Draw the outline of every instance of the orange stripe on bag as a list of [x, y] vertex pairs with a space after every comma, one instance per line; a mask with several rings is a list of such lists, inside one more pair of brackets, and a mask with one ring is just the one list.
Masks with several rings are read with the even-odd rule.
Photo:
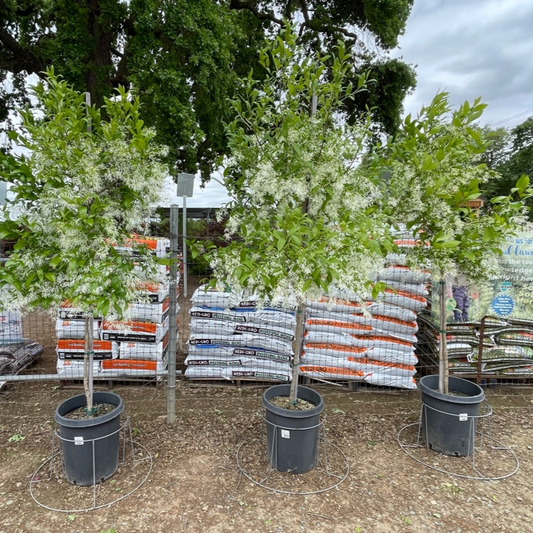
[[324, 343], [306, 343], [305, 348], [325, 349], [329, 349], [333, 350], [349, 352], [356, 353], [363, 353], [367, 352], [367, 348], [347, 346], [343, 345]]
[[402, 341], [398, 339], [392, 337], [380, 336], [360, 336], [349, 334], [353, 337], [358, 340], [365, 341], [371, 340], [376, 341], [383, 341], [402, 345], [411, 347], [413, 343], [406, 341]]
[[350, 376], [364, 377], [365, 373], [362, 372], [344, 368], [331, 367], [317, 366], [309, 366], [305, 365], [299, 367], [301, 372], [312, 372], [328, 374], [340, 374]]
[[335, 327], [340, 327], [346, 329], [351, 329], [368, 331], [372, 331], [373, 328], [370, 326], [344, 322], [332, 320], [318, 319], [308, 319], [306, 324], [313, 325], [323, 325]]
[[[395, 318], [381, 315], [372, 315], [372, 318], [375, 319], [396, 324], [413, 328], [416, 328], [416, 322], [410, 322]], [[361, 315], [353, 314], [353, 316], [355, 316], [359, 317]]]
[[397, 295], [405, 297], [419, 301], [425, 304], [427, 303], [427, 301], [425, 297], [415, 295], [411, 293], [405, 291], [390, 289], [386, 289], [385, 292], [388, 293]]
[[[84, 352], [85, 346], [85, 339], [58, 339], [57, 344], [57, 349], [79, 349]], [[111, 351], [112, 347], [111, 341], [93, 340], [93, 350], [102, 350]]]
[[378, 366], [386, 367], [391, 368], [396, 368], [409, 371], [415, 371], [415, 366], [407, 365], [399, 363], [388, 363], [386, 362], [367, 359], [357, 359], [353, 357], [349, 356], [347, 359], [348, 361], [362, 364]]

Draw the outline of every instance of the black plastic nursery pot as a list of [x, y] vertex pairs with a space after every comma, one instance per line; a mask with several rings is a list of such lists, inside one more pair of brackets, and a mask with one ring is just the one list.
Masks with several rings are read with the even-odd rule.
[[64, 416], [75, 410], [86, 406], [86, 398], [84, 394], [75, 396], [61, 403], [57, 408], [55, 414], [55, 420], [60, 429], [59, 436], [62, 446], [64, 468], [66, 478], [70, 483], [83, 486], [97, 484], [111, 477], [117, 470], [119, 461], [120, 417], [124, 407], [122, 399], [116, 394], [109, 392], [93, 392], [93, 404], [108, 404], [115, 407], [111, 412], [93, 418], [73, 419]]
[[453, 376], [449, 377], [449, 395], [438, 392], [439, 375], [423, 376], [418, 383], [422, 393], [422, 437], [427, 447], [444, 455], [459, 456], [471, 456], [474, 450], [477, 421], [480, 404], [484, 401], [485, 395], [483, 389], [476, 384], [467, 380]]
[[270, 403], [270, 399], [277, 397], [290, 397], [290, 385], [275, 385], [265, 391], [262, 398], [262, 404], [266, 411], [267, 437], [267, 449], [270, 466], [282, 472], [288, 472], [299, 474], [307, 472], [314, 468], [316, 462], [320, 422], [320, 415], [325, 407], [321, 394], [307, 387], [302, 386], [298, 387], [298, 398], [314, 404], [314, 408], [307, 410], [291, 410], [278, 407]]

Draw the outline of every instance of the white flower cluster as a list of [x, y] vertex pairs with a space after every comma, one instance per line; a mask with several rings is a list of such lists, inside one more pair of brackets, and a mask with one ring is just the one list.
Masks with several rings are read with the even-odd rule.
[[[75, 300], [77, 306], [88, 312], [107, 299], [110, 315], [120, 316], [134, 297], [139, 284], [149, 272], [152, 277], [157, 272], [155, 260], [147, 250], [139, 250], [140, 257], [113, 252], [113, 245], [123, 245], [125, 240], [145, 225], [159, 199], [168, 170], [161, 161], [167, 151], [150, 142], [156, 133], [148, 129], [138, 128], [133, 134], [127, 123], [127, 110], [121, 116], [116, 107], [113, 111], [114, 128], [107, 128], [105, 121], [88, 133], [84, 122], [73, 124], [54, 116], [39, 123], [25, 122], [27, 129], [26, 144], [33, 149], [23, 162], [31, 171], [31, 180], [21, 180], [15, 183], [16, 196], [9, 207], [17, 216], [21, 245], [12, 256], [3, 272], [3, 308], [33, 307], [43, 301], [55, 306], [65, 299]], [[71, 91], [68, 87], [61, 85], [58, 90]]]

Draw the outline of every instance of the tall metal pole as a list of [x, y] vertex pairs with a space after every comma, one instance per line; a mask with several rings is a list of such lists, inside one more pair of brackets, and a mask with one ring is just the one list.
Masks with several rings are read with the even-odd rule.
[[167, 395], [167, 423], [171, 425], [175, 423], [176, 385], [176, 362], [177, 330], [176, 326], [177, 320], [177, 303], [178, 267], [177, 263], [178, 253], [178, 206], [173, 204], [170, 208], [170, 254], [171, 262], [170, 266], [169, 301], [169, 319], [170, 329], [169, 333], [168, 364]]
[[182, 246], [183, 264], [183, 289], [185, 298], [188, 294], [188, 289], [187, 284], [188, 280], [187, 257], [186, 235], [187, 223], [187, 207], [186, 209], [187, 201], [187, 197], [183, 195], [183, 219], [182, 223], [183, 227], [183, 242]]
[[[94, 380], [93, 372], [94, 368], [94, 349], [93, 345], [94, 333], [94, 316], [92, 315], [85, 318], [85, 348], [84, 375], [87, 376], [86, 390], [87, 404], [87, 416], [93, 416], [93, 406], [94, 388], [93, 384]], [[85, 92], [85, 102], [88, 109], [91, 105], [91, 92]], [[89, 114], [88, 112], [87, 132], [92, 133], [92, 127]]]

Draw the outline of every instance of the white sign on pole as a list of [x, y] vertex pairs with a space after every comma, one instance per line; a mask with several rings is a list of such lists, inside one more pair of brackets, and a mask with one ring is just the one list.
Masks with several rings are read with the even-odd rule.
[[183, 263], [183, 288], [184, 296], [188, 296], [187, 283], [188, 279], [187, 262], [186, 233], [186, 199], [193, 196], [195, 175], [186, 173], [178, 173], [177, 192], [177, 196], [183, 196], [183, 243], [182, 247]]
[[3, 181], [0, 181], [0, 205], [5, 205], [7, 196], [7, 183]]
[[178, 176], [177, 187], [177, 196], [188, 197], [193, 197], [195, 175], [187, 173], [178, 173], [177, 178]]

